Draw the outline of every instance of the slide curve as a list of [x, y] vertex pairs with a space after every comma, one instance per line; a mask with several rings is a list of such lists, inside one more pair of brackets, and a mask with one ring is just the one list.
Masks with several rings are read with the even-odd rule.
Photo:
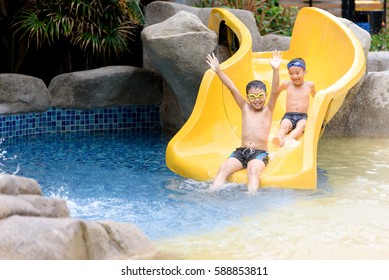
[[[283, 148], [275, 147], [271, 142], [279, 126], [280, 120], [285, 112], [285, 91], [279, 96], [273, 117], [273, 123], [269, 140], [270, 162], [261, 176], [260, 187], [266, 186], [305, 189], [315, 189], [317, 181], [317, 148], [319, 139], [326, 125], [340, 108], [347, 93], [364, 75], [366, 66], [365, 56], [360, 43], [352, 31], [331, 14], [318, 8], [305, 7], [299, 11], [294, 27], [289, 49], [283, 52], [283, 59], [280, 71], [280, 81], [288, 79], [286, 64], [289, 60], [296, 57], [301, 57], [307, 62], [307, 71], [306, 80], [314, 81], [317, 92], [316, 96], [311, 98], [306, 128], [302, 137], [293, 143], [287, 143]], [[193, 111], [187, 122], [169, 142], [166, 151], [166, 163], [170, 170], [184, 177], [202, 181], [210, 180], [214, 178], [220, 166], [236, 147], [240, 147], [241, 123], [241, 113], [228, 89], [221, 82], [215, 73], [210, 68], [204, 74]], [[218, 34], [220, 42], [224, 42], [232, 56], [221, 64], [221, 68], [234, 82], [243, 94], [246, 84], [253, 79], [259, 79], [265, 82], [270, 94], [272, 73], [269, 63], [270, 52], [252, 52], [252, 40], [249, 30], [228, 9], [216, 8], [211, 11], [208, 26]], [[237, 183], [247, 183], [246, 170], [244, 169], [230, 176], [229, 181]]]

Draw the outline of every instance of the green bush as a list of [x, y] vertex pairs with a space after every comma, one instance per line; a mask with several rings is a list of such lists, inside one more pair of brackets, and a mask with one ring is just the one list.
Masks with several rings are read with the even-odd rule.
[[[140, 32], [144, 23], [143, 14], [140, 9], [138, 0], [27, 0], [25, 4], [14, 18], [11, 27], [18, 55], [13, 68], [15, 72], [28, 74], [42, 78], [45, 82], [50, 81], [53, 75], [69, 72], [91, 69], [108, 65], [121, 64], [139, 65], [138, 59], [141, 48]], [[39, 63], [40, 67], [33, 67]], [[40, 69], [45, 72], [39, 74]]]
[[262, 35], [269, 34], [275, 34], [287, 36], [291, 36], [293, 27], [298, 11], [297, 7], [288, 7], [288, 8], [280, 6], [278, 0], [269, 0], [264, 2], [262, 6], [257, 9], [256, 18], [257, 23], [259, 30]]
[[371, 42], [370, 51], [389, 51], [389, 30], [388, 28], [384, 28], [377, 34], [372, 34], [371, 37]]
[[296, 16], [298, 12], [297, 7], [283, 7], [280, 5], [278, 0], [202, 0], [200, 7], [225, 7], [235, 9], [241, 9], [250, 11], [254, 14], [260, 35], [273, 34], [277, 34], [287, 36], [291, 35]]

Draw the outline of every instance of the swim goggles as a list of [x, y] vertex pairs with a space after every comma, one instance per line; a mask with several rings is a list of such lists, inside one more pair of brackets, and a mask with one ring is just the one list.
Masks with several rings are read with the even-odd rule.
[[259, 99], [263, 99], [265, 97], [265, 93], [261, 92], [257, 94], [248, 94], [247, 96], [249, 100], [253, 100], [257, 98]]
[[304, 69], [306, 69], [306, 67], [303, 63], [299, 62], [295, 62], [297, 61], [293, 62], [289, 62], [287, 65], [287, 67], [288, 69], [294, 66], [301, 67]]

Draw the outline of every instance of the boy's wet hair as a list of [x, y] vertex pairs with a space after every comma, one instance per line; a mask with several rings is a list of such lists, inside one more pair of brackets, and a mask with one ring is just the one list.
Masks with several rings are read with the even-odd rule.
[[287, 69], [289, 69], [289, 68], [294, 66], [303, 68], [304, 70], [306, 69], [306, 65], [305, 61], [301, 58], [295, 58], [291, 60], [287, 65]]
[[266, 86], [262, 81], [256, 80], [252, 80], [254, 81], [251, 81], [247, 84], [246, 88], [246, 92], [247, 94], [249, 90], [253, 88], [256, 89], [256, 88], [261, 89], [266, 93]]

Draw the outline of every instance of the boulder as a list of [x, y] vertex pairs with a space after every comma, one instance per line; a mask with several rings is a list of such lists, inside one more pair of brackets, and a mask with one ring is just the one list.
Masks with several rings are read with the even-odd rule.
[[45, 111], [49, 108], [51, 101], [51, 97], [45, 83], [41, 79], [25, 75], [17, 74], [0, 74], [0, 114], [4, 115], [34, 112], [41, 112]]
[[156, 250], [146, 237], [135, 225], [115, 222], [104, 222], [84, 221], [79, 219], [67, 218], [27, 217], [12, 216], [11, 217], [0, 220], [0, 259], [15, 260], [106, 260], [129, 259], [145, 259], [152, 258], [156, 255]]
[[384, 138], [389, 137], [389, 125], [388, 121], [389, 117], [389, 71], [383, 71], [381, 72], [369, 72], [366, 77], [362, 86], [360, 89], [358, 94], [353, 102], [352, 111], [351, 109], [347, 124], [347, 129], [345, 132], [345, 136], [354, 137], [382, 137]]
[[[210, 11], [211, 13], [212, 8], [199, 8], [185, 5], [177, 3], [161, 1], [155, 1], [146, 6], [145, 13], [145, 27], [158, 23], [162, 22], [173, 16], [179, 12], [184, 11], [192, 14], [198, 17], [202, 23], [206, 26], [208, 26], [208, 22]], [[259, 51], [261, 50], [260, 46], [261, 36], [258, 29], [255, 18], [252, 12], [246, 10], [236, 9], [227, 9], [232, 13], [245, 24], [245, 25], [249, 30], [252, 37], [253, 43], [253, 51]]]
[[206, 55], [214, 51], [217, 45], [217, 37], [216, 33], [210, 30], [200, 21], [198, 17], [189, 12], [181, 11], [161, 23], [147, 26], [142, 32], [142, 41], [150, 61], [153, 66], [163, 77], [173, 91], [179, 105], [180, 110], [184, 118], [187, 119], [191, 113], [195, 103], [202, 77], [208, 66], [205, 61]]
[[30, 217], [12, 216], [8, 218], [0, 220], [0, 240], [2, 240], [0, 247], [0, 259], [17, 260], [76, 260], [87, 259], [88, 257], [79, 221], [69, 218], [57, 218], [57, 219], [42, 217]]
[[52, 98], [51, 107], [71, 108], [80, 109], [89, 109], [116, 106], [137, 105], [160, 104], [162, 101], [162, 79], [158, 74], [144, 69], [130, 66], [109, 66], [91, 70], [75, 72], [64, 74], [54, 77], [50, 83], [48, 88]]
[[289, 49], [291, 37], [283, 36], [272, 34], [261, 36], [259, 46], [261, 52], [277, 50], [280, 51], [285, 51]]
[[138, 227], [132, 224], [109, 221], [98, 221], [94, 222], [84, 222], [84, 226], [83, 233], [87, 250], [88, 258], [97, 260], [104, 259], [155, 259], [158, 254], [155, 248]]
[[18, 176], [9, 174], [0, 174], [0, 194], [14, 195], [23, 194], [27, 194], [42, 195], [41, 189], [38, 183], [35, 179]]
[[163, 101], [160, 108], [160, 120], [163, 133], [167, 135], [173, 136], [182, 126], [185, 123], [186, 119], [183, 114], [181, 107], [177, 98], [174, 92], [166, 82], [164, 88]]
[[69, 217], [69, 211], [66, 204], [65, 200], [58, 198], [48, 198], [36, 195], [19, 195], [15, 196], [5, 195], [0, 195], [0, 220], [14, 215], [25, 216], [31, 216], [54, 217]]
[[367, 59], [367, 71], [370, 72], [376, 72], [389, 71], [389, 51], [385, 51], [381, 52], [369, 52]]
[[352, 95], [348, 95], [339, 111], [329, 123], [324, 133], [323, 137], [389, 137], [389, 125], [387, 121], [389, 117], [389, 71], [382, 71], [380, 72], [368, 72], [365, 76], [361, 85], [357, 92], [352, 92]]

